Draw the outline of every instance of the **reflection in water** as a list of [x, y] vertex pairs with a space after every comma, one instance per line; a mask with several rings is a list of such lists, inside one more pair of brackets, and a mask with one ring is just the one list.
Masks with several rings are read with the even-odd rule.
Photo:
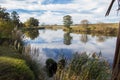
[[25, 31], [26, 38], [27, 37], [28, 37], [32, 39], [32, 40], [39, 36], [39, 31], [37, 30], [29, 30]]
[[[116, 37], [109, 37], [101, 36], [97, 37], [99, 36], [92, 37], [91, 35], [83, 34], [66, 33], [61, 30], [54, 31], [52, 30], [47, 30], [46, 29], [45, 34], [43, 30], [39, 30], [39, 34], [40, 34], [38, 37], [33, 40], [32, 40], [28, 38], [24, 39], [25, 44], [26, 43], [25, 47], [27, 47], [26, 50], [26, 52], [29, 51], [29, 53], [33, 59], [35, 59], [39, 62], [41, 61], [43, 63], [47, 60], [45, 59], [51, 58], [57, 60], [58, 60], [60, 55], [63, 55], [68, 58], [71, 58], [73, 54], [77, 52], [80, 53], [86, 51], [88, 53], [92, 53], [94, 52], [99, 53], [100, 51], [102, 52], [102, 56], [104, 57], [112, 63], [114, 54], [115, 48]], [[86, 46], [82, 43], [87, 43]]]
[[98, 36], [96, 40], [99, 42], [103, 42], [108, 38], [105, 36]]
[[87, 34], [81, 34], [80, 41], [86, 44], [88, 42], [88, 38]]
[[70, 32], [66, 32], [68, 33], [64, 33], [64, 44], [69, 45], [71, 44], [72, 36], [70, 36]]

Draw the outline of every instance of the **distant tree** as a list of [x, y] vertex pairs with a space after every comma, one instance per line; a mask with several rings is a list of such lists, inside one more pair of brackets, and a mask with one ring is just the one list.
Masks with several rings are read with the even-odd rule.
[[11, 19], [13, 22], [15, 26], [19, 26], [19, 24], [20, 22], [18, 13], [15, 11], [14, 10], [11, 14]]
[[70, 15], [67, 15], [63, 17], [63, 21], [64, 27], [65, 27], [69, 28], [72, 23], [73, 23], [72, 18]]
[[39, 20], [34, 18], [35, 17], [30, 17], [25, 23], [26, 26], [29, 27], [34, 27], [39, 25]]
[[81, 23], [83, 27], [88, 27], [89, 21], [85, 19], [86, 20], [82, 20]]

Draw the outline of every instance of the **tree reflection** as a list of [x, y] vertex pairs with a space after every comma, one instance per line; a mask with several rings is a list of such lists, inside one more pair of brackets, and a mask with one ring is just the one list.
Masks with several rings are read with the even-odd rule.
[[39, 32], [38, 30], [28, 30], [24, 32], [26, 33], [25, 34], [26, 36], [32, 38], [30, 39], [35, 39], [37, 36], [38, 38]]
[[70, 32], [66, 32], [68, 33], [64, 33], [64, 44], [69, 45], [71, 44], [72, 36], [70, 36]]
[[80, 41], [86, 44], [88, 42], [88, 38], [87, 34], [82, 34], [80, 38]]
[[107, 37], [103, 36], [98, 36], [96, 40], [99, 42], [104, 42], [105, 41]]

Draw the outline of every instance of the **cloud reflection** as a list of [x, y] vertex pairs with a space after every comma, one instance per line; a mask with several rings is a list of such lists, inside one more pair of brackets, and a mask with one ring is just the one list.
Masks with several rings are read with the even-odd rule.
[[87, 35], [88, 40], [89, 39], [85, 44], [81, 41], [80, 42], [80, 38], [81, 34], [78, 34], [70, 33], [70, 35], [72, 38], [71, 44], [69, 45], [65, 45], [63, 39], [64, 41], [64, 32], [61, 30], [54, 31], [50, 30], [46, 30], [46, 31], [44, 34], [42, 30], [39, 30], [39, 35], [36, 39], [32, 40], [26, 38], [25, 41], [27, 43], [26, 46], [29, 44], [31, 48], [31, 56], [33, 56], [33, 58], [38, 60], [38, 61], [42, 60], [43, 64], [47, 58], [52, 58], [56, 60], [58, 60], [61, 54], [62, 55], [63, 55], [68, 58], [71, 58], [73, 54], [77, 52], [79, 53], [87, 51], [85, 52], [90, 53], [97, 52], [98, 54], [101, 50], [103, 57], [104, 57], [112, 63], [114, 55], [115, 49], [116, 37], [105, 38], [105, 37], [104, 35], [105, 40], [101, 42], [99, 42], [97, 41], [98, 37], [92, 37], [91, 35]]

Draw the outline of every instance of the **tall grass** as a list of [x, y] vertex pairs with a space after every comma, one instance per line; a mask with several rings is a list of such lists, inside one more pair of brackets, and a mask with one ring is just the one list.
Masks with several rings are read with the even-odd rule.
[[23, 52], [24, 52], [23, 55], [25, 60], [27, 64], [33, 72], [35, 76], [35, 80], [46, 80], [46, 78], [47, 76], [46, 77], [47, 73], [46, 75], [45, 69], [42, 64], [42, 63], [39, 62], [32, 58], [33, 57], [29, 54], [30, 52], [30, 47], [26, 47]]
[[108, 80], [110, 79], [111, 71], [110, 67], [107, 61], [104, 59], [100, 57], [95, 54], [91, 57], [86, 54], [87, 53], [81, 53], [83, 54], [78, 55], [80, 54], [76, 54], [72, 60], [70, 62], [64, 69], [59, 69], [59, 67], [54, 78], [54, 80]]

